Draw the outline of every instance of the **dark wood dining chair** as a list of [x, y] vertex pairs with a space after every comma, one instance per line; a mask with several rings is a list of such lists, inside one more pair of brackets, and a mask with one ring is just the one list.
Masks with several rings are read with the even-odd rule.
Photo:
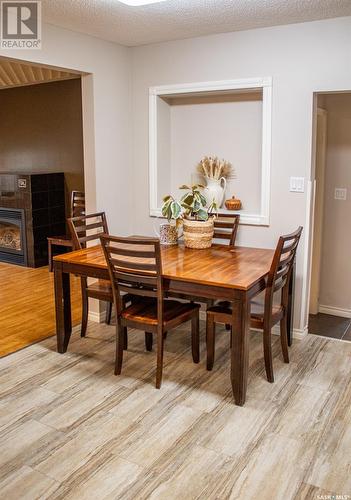
[[[68, 223], [70, 230], [73, 243], [73, 248], [76, 250], [86, 248], [88, 242], [93, 243], [100, 244], [100, 234], [108, 234], [108, 227], [105, 212], [91, 214], [75, 217], [68, 219]], [[87, 328], [89, 308], [89, 298], [93, 298], [102, 301], [106, 302], [107, 306], [106, 313], [106, 323], [110, 325], [113, 298], [111, 285], [110, 281], [100, 279], [89, 285], [86, 278], [81, 277], [82, 303], [82, 313], [81, 336], [85, 337]]]
[[[268, 382], [274, 382], [273, 366], [272, 359], [272, 349], [271, 332], [274, 325], [280, 322], [280, 338], [284, 362], [289, 364], [287, 325], [287, 313], [289, 298], [289, 285], [292, 273], [297, 249], [303, 228], [299, 227], [294, 233], [280, 237], [275, 251], [268, 277], [265, 291], [264, 302], [254, 301], [251, 302], [251, 327], [262, 330], [263, 332], [263, 341], [265, 366]], [[216, 323], [222, 323], [232, 325], [233, 318], [231, 308], [225, 305], [216, 305], [207, 309], [206, 335], [207, 351], [207, 369], [212, 370], [214, 362], [215, 350], [215, 327]], [[274, 302], [274, 295], [280, 291], [280, 298], [279, 302]]]
[[[47, 239], [48, 243], [48, 254], [49, 272], [53, 272], [53, 247], [58, 246], [67, 248], [73, 250], [74, 246], [70, 233], [65, 235], [48, 237]], [[71, 195], [70, 212], [70, 217], [74, 217], [81, 216], [85, 214], [85, 196], [84, 192], [78, 191], [72, 191]]]
[[[199, 305], [164, 299], [160, 243], [158, 239], [133, 237], [126, 238], [103, 235], [100, 238], [108, 266], [112, 286], [114, 302], [117, 311], [116, 332], [117, 343], [116, 350], [115, 375], [121, 374], [126, 329], [130, 327], [145, 331], [145, 340], [148, 350], [152, 350], [153, 334], [157, 335], [157, 355], [156, 388], [160, 388], [162, 379], [164, 344], [165, 333], [185, 322], [191, 321], [192, 355], [194, 363], [199, 363]], [[128, 306], [123, 300], [123, 292], [136, 298]]]
[[226, 213], [220, 214], [214, 219], [214, 239], [229, 240], [229, 246], [235, 247], [235, 245], [238, 229], [240, 221], [240, 214], [235, 214]]

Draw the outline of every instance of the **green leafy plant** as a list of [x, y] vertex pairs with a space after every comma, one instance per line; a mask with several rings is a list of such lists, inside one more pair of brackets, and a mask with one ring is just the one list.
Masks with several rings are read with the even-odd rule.
[[177, 225], [180, 223], [183, 217], [183, 212], [181, 204], [170, 195], [168, 195], [163, 198], [162, 213], [162, 215], [167, 218], [170, 223], [173, 220], [175, 220]]
[[200, 184], [195, 184], [191, 186], [181, 185], [179, 189], [188, 191], [181, 197], [180, 201], [175, 200], [171, 195], [168, 195], [163, 198], [162, 215], [167, 217], [168, 221], [175, 220], [177, 224], [184, 218], [192, 218], [201, 221], [207, 221], [210, 214], [216, 213], [217, 207], [214, 199], [209, 208], [206, 208], [206, 200], [200, 191], [205, 187]]
[[193, 218], [196, 220], [200, 220], [204, 221], [208, 220], [208, 210], [205, 209], [206, 205], [206, 199], [202, 194], [200, 190], [204, 187], [200, 184], [196, 184], [191, 186], [183, 185], [178, 189], [187, 190], [187, 192], [180, 198], [180, 203], [183, 208], [185, 216], [188, 218]]

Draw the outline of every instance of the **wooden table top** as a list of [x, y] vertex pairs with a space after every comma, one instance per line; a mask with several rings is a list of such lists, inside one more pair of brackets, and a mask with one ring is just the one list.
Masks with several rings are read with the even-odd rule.
[[[189, 249], [180, 244], [176, 246], [161, 246], [163, 277], [167, 279], [187, 281], [201, 284], [246, 290], [259, 281], [268, 274], [271, 265], [274, 250], [243, 247], [231, 248], [227, 245], [214, 244], [211, 248], [200, 250]], [[108, 268], [100, 245], [85, 249], [71, 252], [54, 257], [54, 261], [102, 269]]]

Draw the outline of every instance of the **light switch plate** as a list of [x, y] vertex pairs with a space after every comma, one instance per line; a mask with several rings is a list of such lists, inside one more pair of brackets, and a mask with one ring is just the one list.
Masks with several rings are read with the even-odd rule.
[[336, 200], [340, 200], [345, 201], [347, 198], [347, 189], [345, 188], [335, 188], [334, 199]]
[[296, 192], [303, 193], [304, 191], [305, 178], [303, 177], [290, 177], [290, 192]]

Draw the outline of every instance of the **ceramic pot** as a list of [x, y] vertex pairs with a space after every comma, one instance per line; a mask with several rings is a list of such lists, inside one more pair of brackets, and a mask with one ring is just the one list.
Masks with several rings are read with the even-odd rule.
[[184, 243], [186, 247], [196, 249], [203, 249], [211, 247], [214, 231], [214, 221], [212, 216], [206, 221], [201, 221], [185, 219], [183, 221], [183, 233]]
[[206, 178], [207, 185], [203, 191], [203, 194], [205, 198], [207, 203], [208, 208], [215, 199], [217, 207], [220, 208], [223, 203], [225, 195], [226, 184], [226, 179], [223, 177], [217, 180], [218, 179]]
[[178, 241], [178, 228], [174, 225], [172, 225], [168, 223], [164, 223], [160, 224], [160, 230], [159, 234], [160, 242], [163, 245], [177, 245]]

